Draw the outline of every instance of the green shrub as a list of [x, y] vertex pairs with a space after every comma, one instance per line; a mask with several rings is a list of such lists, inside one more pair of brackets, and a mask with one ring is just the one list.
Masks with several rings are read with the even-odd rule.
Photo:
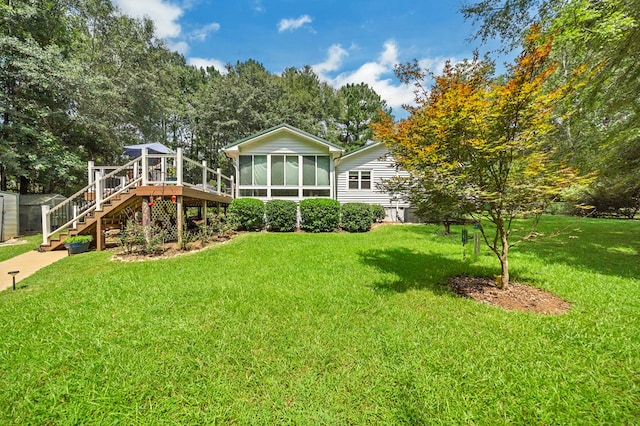
[[119, 245], [124, 248], [124, 252], [130, 254], [145, 254], [147, 255], [161, 253], [164, 249], [164, 244], [167, 234], [165, 230], [155, 225], [151, 225], [146, 229], [140, 222], [133, 220], [128, 220], [125, 227], [119, 238]]
[[330, 199], [317, 198], [313, 199], [305, 199], [300, 202], [301, 229], [311, 232], [331, 232], [337, 230], [339, 226], [340, 216], [340, 203], [336, 200]]
[[295, 230], [297, 225], [297, 206], [294, 201], [286, 200], [271, 200], [266, 203], [265, 208], [265, 212], [267, 227], [268, 230], [278, 232], [290, 232]]
[[64, 242], [65, 244], [78, 243], [89, 243], [93, 241], [93, 236], [91, 235], [77, 235], [73, 236], [65, 237]]
[[341, 228], [349, 232], [366, 232], [370, 230], [373, 219], [369, 205], [364, 203], [346, 203], [341, 206]]
[[238, 223], [238, 230], [259, 231], [264, 228], [264, 219], [265, 205], [261, 200], [252, 198], [237, 198], [233, 200], [228, 209], [228, 214], [232, 217], [230, 218]]
[[386, 212], [384, 207], [381, 205], [377, 204], [373, 204], [369, 206], [373, 222], [383, 222], [386, 216]]

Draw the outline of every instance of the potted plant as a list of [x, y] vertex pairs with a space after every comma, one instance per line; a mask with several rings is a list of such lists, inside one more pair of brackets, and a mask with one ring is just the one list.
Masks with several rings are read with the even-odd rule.
[[75, 254], [84, 252], [88, 250], [90, 244], [93, 240], [93, 235], [76, 235], [65, 238], [64, 243], [65, 248], [69, 251], [69, 254]]
[[167, 170], [167, 181], [172, 182], [177, 181], [176, 170], [176, 168], [174, 167], [169, 167]]

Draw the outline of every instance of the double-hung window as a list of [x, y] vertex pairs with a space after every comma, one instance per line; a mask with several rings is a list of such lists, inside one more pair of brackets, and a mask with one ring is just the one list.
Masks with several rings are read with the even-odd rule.
[[354, 171], [349, 171], [348, 180], [348, 188], [351, 190], [367, 190], [371, 189], [371, 171], [362, 171], [356, 170]]

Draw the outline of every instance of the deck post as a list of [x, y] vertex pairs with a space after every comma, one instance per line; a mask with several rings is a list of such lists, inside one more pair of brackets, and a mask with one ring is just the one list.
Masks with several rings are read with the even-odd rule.
[[207, 191], [207, 162], [206, 160], [202, 160], [202, 177], [203, 191]]
[[[79, 206], [75, 205], [73, 207], [73, 217], [76, 218], [77, 218], [78, 214], [78, 207]], [[72, 225], [72, 228], [77, 229], [77, 221], [74, 221]]]
[[101, 211], [102, 209], [103, 189], [102, 171], [97, 169], [95, 172], [96, 173], [95, 182], [94, 181], [96, 191], [95, 194], [96, 211]]
[[208, 224], [207, 207], [208, 207], [207, 202], [207, 200], [203, 200], [203, 213], [202, 211], [203, 217], [203, 221], [205, 230]]
[[176, 167], [177, 183], [178, 187], [183, 185], [183, 151], [181, 147], [180, 146], [177, 150], [176, 163], [177, 161]]
[[232, 176], [230, 177], [231, 183], [231, 187], [230, 192], [231, 198], [235, 198], [234, 194], [238, 193], [237, 192], [235, 186], [234, 180], [234, 176]]
[[95, 165], [94, 161], [88, 161], [88, 185], [92, 184], [93, 182], [94, 175], [93, 173], [93, 169]]
[[133, 165], [133, 180], [136, 180], [139, 176], [139, 163], [137, 162], [136, 161]]
[[217, 176], [216, 181], [217, 179], [217, 193], [220, 194], [221, 192], [221, 169], [219, 168], [216, 169]]
[[96, 251], [102, 251], [104, 250], [105, 240], [105, 236], [103, 232], [102, 225], [102, 219], [101, 215], [97, 215], [96, 218]]
[[51, 231], [51, 221], [49, 213], [50, 209], [50, 205], [41, 205], [42, 221], [42, 233], [43, 245], [49, 244], [48, 236]]
[[184, 211], [183, 213], [183, 196], [179, 195], [177, 198], [176, 209], [177, 207], [177, 233], [178, 245], [180, 246], [182, 245], [183, 237]]
[[149, 177], [148, 156], [147, 158], [148, 152], [148, 148], [144, 148], [142, 151], [142, 186], [146, 186], [148, 185]]

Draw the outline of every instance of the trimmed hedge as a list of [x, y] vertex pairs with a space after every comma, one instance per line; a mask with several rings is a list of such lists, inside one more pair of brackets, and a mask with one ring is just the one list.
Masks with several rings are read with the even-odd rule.
[[231, 217], [231, 219], [237, 222], [239, 230], [256, 231], [261, 231], [264, 227], [264, 222], [265, 204], [261, 200], [253, 198], [235, 198], [229, 206], [228, 213]]
[[370, 207], [368, 204], [362, 203], [344, 203], [341, 208], [341, 228], [349, 232], [365, 232], [370, 231], [373, 220]]
[[301, 229], [311, 232], [332, 232], [338, 229], [340, 221], [340, 204], [337, 200], [321, 198], [305, 199], [300, 202]]
[[268, 231], [283, 232], [290, 232], [295, 230], [297, 226], [297, 206], [295, 202], [290, 200], [269, 200], [265, 206], [265, 211], [267, 227]]
[[376, 204], [371, 204], [373, 205], [369, 205], [373, 222], [383, 222], [386, 216], [386, 212], [384, 207], [382, 205]]

